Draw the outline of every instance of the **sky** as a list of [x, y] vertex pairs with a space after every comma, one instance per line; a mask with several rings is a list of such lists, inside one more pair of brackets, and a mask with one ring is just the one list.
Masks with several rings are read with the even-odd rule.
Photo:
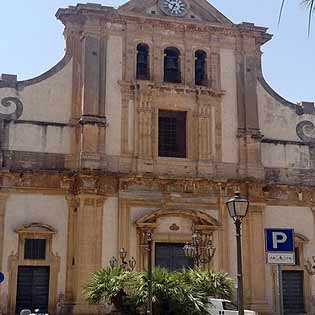
[[[315, 15], [312, 24], [313, 30], [308, 38], [307, 31], [307, 10], [300, 4], [301, 0], [288, 0], [284, 12], [280, 26], [278, 28], [278, 18], [281, 0], [210, 0], [209, 2], [235, 23], [250, 22], [260, 26], [268, 27], [270, 33], [274, 34], [273, 40], [263, 46], [263, 70], [265, 78], [272, 88], [282, 96], [292, 102], [309, 101], [315, 101], [315, 82], [314, 78], [315, 62]], [[0, 11], [0, 73], [18, 74], [18, 80], [28, 79], [38, 75], [55, 65], [62, 57], [64, 53], [63, 24], [54, 17], [58, 8], [74, 5], [80, 1], [68, 0], [18, 0], [12, 1], [2, 0]], [[81, 0], [81, 2], [92, 2], [116, 7], [126, 2], [121, 0]]]

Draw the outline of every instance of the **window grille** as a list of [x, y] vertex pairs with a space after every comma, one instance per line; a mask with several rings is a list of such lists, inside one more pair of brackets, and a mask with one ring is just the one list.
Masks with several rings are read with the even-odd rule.
[[25, 239], [24, 250], [24, 259], [39, 260], [44, 260], [46, 257], [46, 240], [44, 239]]
[[165, 111], [161, 110], [159, 113], [159, 156], [164, 157], [169, 157], [186, 158], [186, 112]]

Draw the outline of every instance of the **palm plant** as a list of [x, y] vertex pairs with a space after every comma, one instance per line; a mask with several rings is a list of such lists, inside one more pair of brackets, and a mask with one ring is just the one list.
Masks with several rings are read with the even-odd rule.
[[201, 290], [207, 294], [207, 296], [211, 296], [217, 298], [230, 299], [232, 295], [233, 287], [233, 281], [226, 273], [222, 272], [215, 272], [210, 270], [205, 272], [198, 270], [189, 270], [182, 274], [186, 282], [191, 284], [190, 285], [198, 290]]
[[[311, 28], [311, 26], [312, 16], [315, 10], [315, 0], [302, 0], [302, 4], [305, 5], [306, 9], [307, 7], [309, 11], [308, 24], [308, 34], [310, 34]], [[281, 19], [285, 3], [286, 0], [282, 0], [279, 16], [278, 24], [279, 24]]]
[[128, 292], [134, 292], [134, 286], [137, 286], [139, 279], [138, 275], [135, 273], [127, 272], [120, 268], [105, 268], [93, 274], [89, 281], [84, 289], [84, 291], [87, 301], [91, 304], [113, 304], [118, 311], [124, 311], [124, 305], [130, 304], [126, 301], [128, 298]]
[[[180, 314], [184, 315], [205, 314], [205, 309], [208, 297], [205, 291], [200, 288], [194, 288], [191, 283], [185, 280], [183, 273], [177, 272], [170, 272], [165, 269], [156, 268], [153, 272], [153, 311], [154, 315], [171, 315]], [[148, 291], [147, 286], [148, 282], [146, 273], [142, 273], [142, 277], [143, 281], [141, 287], [137, 287], [137, 297], [141, 303], [145, 304], [147, 300], [148, 296], [147, 297]]]
[[[208, 314], [206, 310], [209, 296], [225, 298], [230, 298], [232, 291], [232, 280], [224, 273], [209, 271], [205, 272], [201, 271], [188, 270], [181, 272], [171, 272], [164, 269], [157, 268], [153, 270], [153, 315], [201, 315]], [[94, 304], [114, 304], [117, 310], [125, 315], [137, 315], [144, 314], [148, 297], [148, 284], [147, 273], [141, 272], [128, 272], [118, 268], [113, 269], [107, 268], [95, 273], [88, 282], [85, 288], [85, 294], [88, 302]]]

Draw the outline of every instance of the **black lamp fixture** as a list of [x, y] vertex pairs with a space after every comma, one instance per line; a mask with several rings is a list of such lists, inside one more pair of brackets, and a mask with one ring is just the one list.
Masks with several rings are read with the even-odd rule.
[[[126, 259], [128, 254], [128, 252], [123, 248], [121, 248], [119, 253], [120, 263], [119, 267], [126, 271], [134, 271], [134, 270], [136, 266], [136, 261], [134, 257], [133, 257], [127, 261]], [[113, 256], [110, 260], [109, 262], [112, 269], [117, 268], [119, 263], [117, 258]]]
[[244, 217], [246, 217], [248, 210], [249, 206], [249, 202], [248, 200], [241, 197], [240, 192], [236, 191], [238, 192], [235, 192], [235, 196], [226, 202], [227, 207], [230, 215], [232, 219], [236, 222], [238, 220], [242, 221]]
[[205, 265], [210, 263], [215, 255], [216, 249], [213, 245], [212, 233], [210, 234], [197, 231], [192, 234], [192, 242], [189, 244], [188, 242], [183, 248], [185, 256], [192, 259], [195, 267], [196, 265], [199, 269], [200, 265], [206, 266]]

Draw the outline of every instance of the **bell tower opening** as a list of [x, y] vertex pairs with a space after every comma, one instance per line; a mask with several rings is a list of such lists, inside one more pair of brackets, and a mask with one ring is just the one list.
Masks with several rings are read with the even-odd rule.
[[207, 56], [206, 52], [205, 52], [201, 50], [197, 50], [195, 54], [195, 85], [202, 86], [207, 86], [208, 84], [206, 66], [206, 62]]
[[136, 79], [139, 80], [148, 80], [150, 79], [149, 62], [149, 49], [148, 45], [147, 45], [143, 43], [137, 45], [137, 60]]
[[181, 83], [180, 59], [180, 53], [178, 49], [173, 47], [169, 48], [166, 48], [164, 52], [164, 80], [165, 82], [176, 83]]

